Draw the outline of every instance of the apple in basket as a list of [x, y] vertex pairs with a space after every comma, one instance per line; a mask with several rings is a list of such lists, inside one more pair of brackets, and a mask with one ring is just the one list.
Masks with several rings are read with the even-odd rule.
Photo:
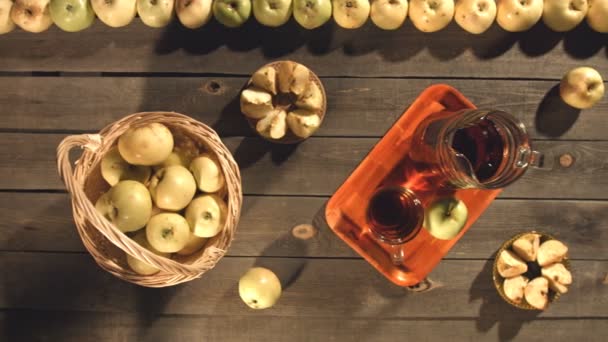
[[203, 195], [194, 199], [188, 206], [185, 213], [186, 219], [194, 235], [200, 237], [207, 238], [215, 236], [223, 229], [226, 217], [227, 207], [225, 201], [216, 195]]
[[[127, 254], [127, 264], [130, 266], [132, 270], [141, 275], [151, 275], [159, 272], [160, 270], [157, 268], [148, 264], [141, 260], [131, 256], [132, 255]], [[148, 243], [145, 231], [139, 231], [132, 239], [143, 247], [160, 256], [169, 257], [169, 253], [164, 253], [160, 252], [155, 249]]]
[[368, 18], [370, 13], [370, 4], [368, 0], [332, 0], [333, 10], [333, 17], [336, 23], [341, 27], [347, 29], [355, 29], [364, 25]]
[[547, 26], [554, 31], [559, 32], [565, 32], [573, 29], [582, 22], [586, 15], [588, 10], [588, 5], [587, 0], [545, 0], [544, 3], [542, 19]]
[[541, 18], [543, 11], [543, 0], [499, 0], [497, 6], [497, 21], [500, 27], [507, 31], [516, 32], [526, 31], [536, 24]]
[[208, 240], [207, 238], [202, 238], [195, 235], [191, 232], [190, 231], [190, 236], [185, 246], [180, 250], [176, 252], [176, 254], [184, 256], [190, 255], [198, 251], [204, 247]]
[[146, 226], [146, 234], [147, 240], [154, 249], [164, 253], [172, 253], [180, 251], [188, 244], [190, 237], [190, 228], [185, 218], [177, 213], [161, 213], [151, 217]]
[[49, 4], [50, 6], [50, 0], [16, 0], [11, 9], [11, 18], [14, 23], [25, 31], [36, 33], [46, 31], [53, 23], [50, 13]]
[[277, 302], [281, 295], [282, 291], [281, 283], [276, 275], [271, 270], [260, 267], [254, 267], [247, 271], [239, 280], [239, 295], [246, 305], [253, 309], [264, 309], [272, 307]]
[[95, 18], [95, 14], [90, 4], [89, 0], [52, 0], [50, 4], [50, 12], [53, 22], [61, 29], [68, 32], [75, 32], [83, 30], [91, 26]]
[[175, 7], [177, 15], [181, 23], [186, 27], [192, 29], [198, 28], [206, 24], [212, 18], [212, 11], [211, 9], [213, 0], [176, 0], [176, 7]]
[[271, 27], [277, 27], [286, 23], [292, 15], [292, 0], [253, 0], [253, 14], [257, 21], [263, 25]]
[[153, 201], [159, 208], [172, 211], [178, 211], [184, 209], [192, 200], [196, 192], [196, 183], [194, 177], [185, 167], [178, 165], [174, 165], [159, 170], [155, 173], [150, 182], [149, 188]]
[[151, 175], [151, 168], [148, 166], [130, 164], [123, 159], [116, 146], [106, 153], [101, 162], [101, 173], [103, 178], [112, 186], [116, 185], [119, 181], [128, 180], [133, 180], [145, 184], [147, 183]]
[[202, 154], [191, 161], [189, 168], [195, 179], [198, 189], [204, 192], [209, 193], [217, 192], [223, 188], [225, 183], [225, 180], [220, 166], [216, 159], [210, 154]]
[[293, 15], [298, 24], [307, 29], [314, 29], [319, 27], [326, 23], [332, 17], [332, 7], [331, 0], [293, 0]]
[[137, 0], [137, 12], [140, 18], [145, 25], [155, 28], [166, 27], [173, 17], [175, 0]]
[[591, 107], [597, 103], [603, 96], [605, 91], [605, 87], [601, 76], [597, 70], [589, 67], [578, 67], [567, 72], [562, 79], [560, 83], [560, 96], [566, 103], [575, 108], [582, 109], [586, 109]]
[[251, 0], [214, 0], [213, 7], [212, 7], [214, 16], [216, 20], [225, 26], [231, 28], [235, 28], [244, 24], [249, 18], [251, 14]]
[[454, 14], [454, 0], [411, 0], [409, 6], [409, 15], [412, 22], [417, 29], [424, 32], [435, 32], [444, 28], [452, 21]]
[[470, 33], [476, 34], [480, 34], [484, 32], [492, 25], [495, 20], [497, 11], [495, 0], [460, 0], [456, 3], [455, 12], [455, 20], [459, 26]]
[[121, 155], [128, 163], [135, 165], [153, 165], [160, 164], [168, 158], [174, 147], [174, 139], [169, 129], [164, 125], [160, 123], [151, 123], [146, 125], [129, 129], [118, 138], [118, 148]]
[[91, 4], [96, 15], [102, 22], [111, 27], [122, 27], [128, 25], [135, 17], [137, 13], [137, 9], [136, 0], [91, 0]]
[[95, 207], [101, 214], [123, 232], [129, 232], [138, 230], [144, 227], [150, 217], [152, 209], [152, 201], [149, 192], [144, 185], [138, 182], [130, 180], [125, 180], [119, 182], [97, 200]]
[[407, 0], [372, 0], [371, 4], [370, 17], [373, 23], [380, 28], [386, 30], [394, 30], [400, 27], [406, 19], [408, 11], [408, 4]]

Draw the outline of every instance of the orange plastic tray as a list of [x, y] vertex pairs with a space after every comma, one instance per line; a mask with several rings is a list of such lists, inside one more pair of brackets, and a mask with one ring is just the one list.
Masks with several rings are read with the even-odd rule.
[[[329, 200], [325, 211], [326, 219], [331, 229], [354, 250], [387, 278], [399, 286], [409, 286], [417, 284], [427, 276], [491, 203], [501, 190], [480, 190], [476, 189], [454, 190], [433, 187], [437, 182], [429, 179], [429, 175], [417, 171], [408, 157], [411, 139], [414, 131], [421, 121], [431, 114], [444, 110], [453, 111], [476, 107], [455, 89], [447, 85], [439, 84], [427, 88], [404, 113]], [[442, 240], [435, 238], [423, 227], [413, 240], [404, 244], [404, 262], [400, 265], [394, 265], [391, 260], [391, 247], [376, 240], [367, 226], [366, 209], [370, 198], [376, 189], [383, 185], [395, 183], [406, 186], [415, 192], [426, 208], [435, 198], [448, 195], [454, 196], [464, 201], [468, 209], [469, 215], [465, 226], [455, 238], [448, 240]]]

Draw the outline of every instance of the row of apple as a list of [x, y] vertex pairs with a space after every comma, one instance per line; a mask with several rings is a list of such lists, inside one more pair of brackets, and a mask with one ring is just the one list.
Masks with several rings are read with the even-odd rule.
[[184, 26], [193, 29], [203, 26], [213, 17], [222, 24], [230, 28], [242, 26], [253, 13], [256, 20], [266, 26], [277, 27], [286, 23], [292, 15], [301, 26], [307, 29], [314, 29], [326, 23], [332, 17], [339, 26], [349, 29], [360, 28], [371, 16], [371, 21], [382, 29], [393, 30], [402, 26], [408, 15], [415, 27], [424, 32], [433, 32], [443, 29], [454, 19], [464, 30], [476, 34], [484, 33], [496, 20], [500, 27], [511, 32], [527, 31], [541, 19], [552, 30], [560, 32], [572, 30], [586, 18], [590, 27], [599, 32], [608, 33], [608, 0], [495, 0], [437, 0], [368, 0], [0, 0], [0, 34], [10, 32], [16, 25], [29, 32], [41, 32], [46, 30], [54, 23], [64, 31], [75, 32], [88, 28], [97, 16], [101, 21], [112, 27], [127, 26], [137, 14], [146, 25], [157, 28], [167, 26], [175, 14]]
[[[194, 253], [202, 248], [210, 237], [217, 235], [223, 227], [227, 210], [227, 206], [224, 200], [225, 179], [215, 158], [207, 153], [200, 153], [198, 148], [188, 139], [176, 144], [171, 132], [166, 126], [159, 123], [152, 123], [141, 127], [131, 128], [119, 137], [117, 146], [108, 151], [101, 161], [101, 176], [112, 187], [95, 202], [96, 209], [120, 230], [131, 235], [136, 242], [154, 253], [167, 257], [172, 253], [187, 255]], [[127, 254], [127, 262], [134, 271], [144, 276], [156, 273], [158, 269]], [[196, 197], [197, 189], [202, 193]]]

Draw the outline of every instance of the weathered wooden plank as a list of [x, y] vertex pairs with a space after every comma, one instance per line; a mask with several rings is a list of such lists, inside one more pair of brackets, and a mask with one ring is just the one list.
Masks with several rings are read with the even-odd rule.
[[[518, 232], [533, 229], [549, 232], [566, 242], [570, 249], [571, 259], [584, 259], [608, 260], [608, 202], [592, 201], [512, 200], [498, 199], [487, 211], [467, 234], [454, 247], [447, 258], [470, 258], [485, 259], [490, 258], [503, 241]], [[326, 198], [246, 196], [236, 238], [229, 251], [231, 256], [314, 257], [358, 257], [355, 253], [333, 234], [324, 222], [323, 209]], [[68, 194], [22, 193], [0, 193], [0, 251], [85, 251], [74, 227]], [[318, 229], [315, 237], [306, 241], [299, 240], [291, 235], [291, 229], [300, 224], [312, 224]]]
[[[232, 137], [223, 140], [234, 155], [242, 171], [244, 192], [248, 194], [283, 194], [330, 195], [347, 177], [373, 146], [377, 138], [313, 138], [298, 145], [279, 145], [270, 143], [258, 138], [248, 138]], [[555, 164], [554, 170], [531, 170], [517, 183], [510, 187], [503, 193], [503, 197], [591, 199], [606, 199], [608, 186], [608, 141], [591, 142], [561, 141], [536, 141], [535, 146], [547, 155], [546, 159]], [[64, 189], [56, 173], [55, 149], [63, 136], [58, 134], [32, 134], [4, 133], [0, 136], [0, 174], [7, 175], [0, 178], [0, 189]], [[570, 153], [575, 161], [569, 168], [560, 167], [556, 160], [564, 153]]]
[[6, 311], [0, 313], [0, 321], [7, 341], [113, 341], [167, 341], [171, 340], [186, 341], [266, 341], [270, 342], [297, 341], [356, 341], [375, 342], [394, 341], [407, 336], [408, 340], [466, 340], [485, 341], [508, 340], [516, 338], [528, 341], [566, 340], [603, 341], [602, 331], [608, 330], [608, 319], [544, 319], [530, 320], [526, 317], [511, 317], [485, 325], [484, 318], [463, 320], [391, 320], [373, 319], [278, 317], [238, 316], [177, 316], [151, 315], [143, 311], [135, 314], [114, 314], [82, 312], [30, 311]]
[[[214, 315], [245, 315], [289, 317], [368, 318], [470, 318], [479, 317], [487, 323], [498, 319], [534, 317], [508, 305], [498, 295], [491, 279], [492, 261], [459, 261], [445, 260], [433, 271], [431, 278], [446, 284], [426, 294], [414, 294], [391, 284], [364, 261], [351, 259], [250, 258], [224, 258], [216, 267], [201, 279], [175, 287], [160, 289], [143, 288], [119, 280], [97, 267], [88, 255], [9, 252], [1, 252], [0, 258], [3, 280], [0, 284], [0, 309], [68, 310], [112, 312]], [[608, 286], [602, 283], [608, 266], [607, 261], [573, 261], [572, 265], [574, 281], [568, 294], [551, 308], [537, 317], [589, 317], [608, 318]], [[281, 299], [273, 309], [257, 312], [249, 311], [238, 296], [238, 278], [253, 265], [263, 266], [273, 270], [286, 285]]]
[[263, 28], [253, 20], [239, 29], [227, 29], [213, 22], [199, 30], [184, 29], [176, 20], [167, 28], [159, 30], [150, 29], [137, 20], [125, 28], [111, 29], [98, 21], [90, 28], [77, 34], [65, 33], [54, 27], [47, 32], [36, 35], [20, 31], [3, 36], [0, 42], [0, 71], [71, 71], [160, 72], [197, 72], [247, 74], [269, 61], [279, 59], [292, 59], [305, 63], [324, 76], [390, 76], [537, 77], [559, 79], [566, 70], [581, 63], [594, 66], [606, 74], [608, 65], [602, 48], [606, 45], [606, 36], [591, 31], [585, 24], [569, 33], [553, 33], [542, 24], [529, 31], [516, 34], [505, 32], [496, 25], [482, 35], [470, 35], [453, 23], [439, 33], [427, 34], [417, 31], [408, 20], [400, 31], [388, 32], [377, 29], [370, 21], [362, 28], [355, 30], [340, 29], [332, 22], [318, 30], [310, 31], [301, 28], [292, 21], [281, 28]]
[[[239, 91], [248, 79], [243, 77], [144, 77], [0, 77], [0, 101], [4, 109], [0, 130], [51, 130], [96, 131], [127, 114], [141, 111], [158, 110], [178, 111], [189, 115], [214, 127], [222, 136], [250, 136], [255, 135], [240, 114], [238, 102]], [[329, 101], [328, 115], [316, 136], [382, 136], [404, 110], [424, 88], [432, 84], [445, 83], [452, 85], [461, 91], [480, 107], [497, 108], [511, 112], [521, 119], [535, 138], [556, 137], [567, 139], [606, 139], [605, 114], [608, 110], [608, 97], [594, 107], [579, 114], [555, 103], [559, 103], [558, 94], [549, 92], [558, 82], [552, 81], [463, 80], [457, 79], [371, 79], [323, 78]], [[214, 81], [219, 87], [212, 90], [209, 86]]]

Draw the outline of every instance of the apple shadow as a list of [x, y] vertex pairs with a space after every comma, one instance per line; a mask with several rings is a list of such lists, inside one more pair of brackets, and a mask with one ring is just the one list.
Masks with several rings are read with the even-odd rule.
[[488, 332], [494, 325], [498, 325], [498, 333], [500, 341], [510, 341], [516, 338], [523, 325], [536, 319], [541, 312], [537, 310], [522, 310], [514, 307], [504, 301], [497, 292], [492, 280], [493, 267], [495, 252], [491, 259], [487, 260], [481, 271], [476, 277], [473, 282], [469, 294], [469, 302], [480, 300], [482, 301], [476, 323], [477, 330], [481, 332]]
[[536, 130], [542, 134], [553, 138], [561, 136], [567, 132], [576, 122], [580, 114], [581, 110], [572, 107], [565, 103], [560, 97], [559, 84], [554, 86], [546, 93], [538, 107], [536, 113], [535, 122]]
[[564, 49], [571, 57], [579, 59], [585, 59], [593, 56], [599, 52], [603, 46], [608, 46], [608, 35], [594, 31], [588, 24], [586, 20], [583, 20], [583, 22], [572, 30], [565, 33], [564, 36]]

